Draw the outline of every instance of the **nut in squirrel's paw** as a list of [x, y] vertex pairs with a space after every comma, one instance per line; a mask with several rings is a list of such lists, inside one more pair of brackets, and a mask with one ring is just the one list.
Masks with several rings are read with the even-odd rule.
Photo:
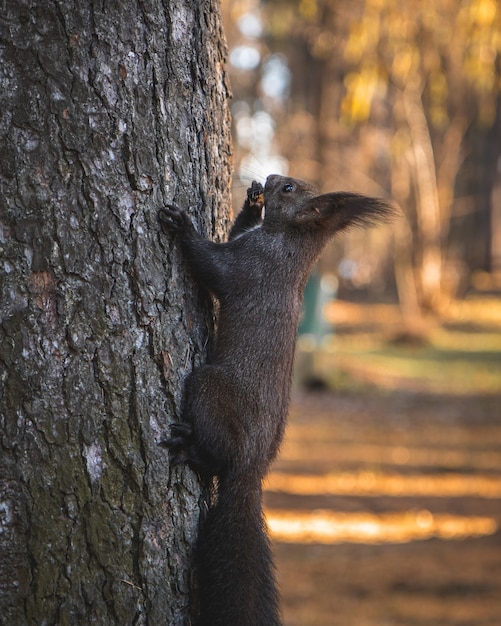
[[251, 204], [258, 204], [262, 206], [264, 205], [264, 189], [262, 185], [258, 181], [253, 181], [251, 185], [247, 191], [247, 195], [248, 199]]

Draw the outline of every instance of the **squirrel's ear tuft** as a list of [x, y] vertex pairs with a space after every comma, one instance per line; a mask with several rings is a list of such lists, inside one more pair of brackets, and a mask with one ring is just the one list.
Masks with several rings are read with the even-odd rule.
[[308, 210], [311, 211], [311, 215], [321, 219], [334, 220], [336, 230], [342, 230], [348, 227], [367, 227], [390, 222], [396, 215], [397, 211], [383, 200], [347, 192], [336, 192], [321, 195], [311, 199], [308, 204]]

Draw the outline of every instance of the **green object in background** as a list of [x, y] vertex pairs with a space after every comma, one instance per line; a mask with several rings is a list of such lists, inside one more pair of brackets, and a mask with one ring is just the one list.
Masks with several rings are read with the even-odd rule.
[[336, 297], [338, 282], [336, 277], [332, 274], [328, 274], [320, 275], [319, 271], [314, 271], [311, 275], [304, 292], [303, 309], [303, 315], [299, 327], [299, 335], [310, 335], [317, 347], [321, 344], [326, 334], [333, 332], [333, 328], [326, 320], [323, 313], [326, 304]]

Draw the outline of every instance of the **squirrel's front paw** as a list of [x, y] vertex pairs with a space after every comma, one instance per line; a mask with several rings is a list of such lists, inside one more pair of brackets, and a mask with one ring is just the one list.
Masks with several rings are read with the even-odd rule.
[[262, 207], [264, 203], [264, 189], [260, 182], [252, 181], [251, 186], [247, 190], [247, 199], [251, 205], [258, 205]]
[[158, 213], [158, 218], [163, 231], [166, 233], [172, 233], [188, 232], [194, 228], [190, 218], [181, 208], [174, 204], [168, 204], [165, 208], [161, 208]]

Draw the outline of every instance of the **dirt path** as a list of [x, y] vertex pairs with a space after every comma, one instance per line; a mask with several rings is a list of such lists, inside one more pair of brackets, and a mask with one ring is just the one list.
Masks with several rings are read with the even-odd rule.
[[287, 626], [501, 626], [501, 409], [499, 399], [492, 396], [462, 397], [417, 394], [364, 392], [360, 395], [327, 393], [295, 396], [283, 451], [270, 478], [266, 502], [272, 530]]

